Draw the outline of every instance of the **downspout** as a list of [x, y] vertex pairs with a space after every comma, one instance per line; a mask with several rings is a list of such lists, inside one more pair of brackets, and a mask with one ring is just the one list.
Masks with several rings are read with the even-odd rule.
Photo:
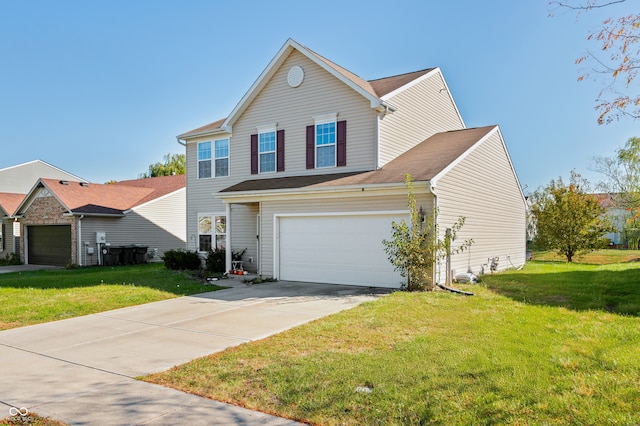
[[[438, 287], [451, 292], [468, 296], [472, 296], [473, 293], [449, 287], [440, 283], [436, 281], [436, 269], [434, 266], [433, 277], [433, 283]], [[438, 197], [436, 191], [436, 183], [431, 181], [430, 181], [429, 185], [429, 189], [434, 198], [434, 211], [438, 212], [437, 211], [438, 207]]]
[[83, 266], [82, 257], [82, 233], [81, 226], [82, 220], [84, 217], [84, 215], [80, 215], [78, 218], [77, 229], [77, 250], [78, 264], [79, 266]]

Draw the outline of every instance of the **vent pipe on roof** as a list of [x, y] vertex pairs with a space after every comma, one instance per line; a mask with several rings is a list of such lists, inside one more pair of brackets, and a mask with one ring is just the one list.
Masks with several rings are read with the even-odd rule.
[[63, 185], [68, 185], [69, 183], [68, 181], [64, 180], [60, 180], [59, 183]]

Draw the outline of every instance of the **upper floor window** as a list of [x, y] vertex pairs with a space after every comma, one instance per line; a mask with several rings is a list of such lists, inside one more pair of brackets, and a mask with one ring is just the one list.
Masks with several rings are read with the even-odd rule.
[[337, 121], [337, 114], [333, 113], [314, 117], [315, 125], [307, 126], [306, 139], [306, 168], [308, 169], [346, 166], [346, 121]]
[[336, 163], [336, 124], [335, 122], [316, 124], [315, 140], [316, 160], [316, 167], [320, 168], [323, 167], [335, 167]]
[[276, 123], [271, 125], [258, 127], [258, 133], [252, 134], [250, 140], [251, 162], [251, 174], [281, 172], [285, 170], [285, 133], [284, 129], [276, 130]]
[[264, 173], [275, 172], [276, 168], [276, 134], [275, 130], [258, 134], [259, 156], [259, 173]]
[[215, 177], [223, 177], [229, 175], [229, 139], [215, 140]]
[[198, 178], [211, 178], [211, 141], [205, 142], [198, 142]]
[[218, 177], [229, 176], [229, 138], [214, 141], [212, 150], [212, 142], [210, 141], [202, 142], [198, 143], [198, 179], [211, 178], [213, 172], [213, 176]]

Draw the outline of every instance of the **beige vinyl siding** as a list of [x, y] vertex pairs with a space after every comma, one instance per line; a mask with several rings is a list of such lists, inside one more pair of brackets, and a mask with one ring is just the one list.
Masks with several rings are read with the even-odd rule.
[[[185, 193], [183, 189], [172, 194], [129, 211], [124, 217], [96, 217], [86, 216], [82, 219], [80, 227], [81, 233], [82, 263], [86, 265], [98, 265], [98, 246], [96, 242], [96, 232], [106, 232], [106, 242], [113, 246], [138, 244], [148, 246], [149, 252], [157, 249], [157, 257], [153, 260], [158, 261], [165, 251], [172, 249], [185, 249], [185, 221], [183, 212], [185, 211]], [[89, 247], [94, 248], [94, 256], [89, 256], [85, 250]]]
[[[293, 51], [258, 95], [232, 125], [232, 133], [198, 138], [187, 141], [186, 148], [187, 176], [187, 250], [197, 250], [197, 213], [209, 213], [224, 214], [226, 207], [222, 201], [213, 197], [217, 192], [245, 180], [315, 174], [338, 173], [351, 171], [374, 170], [376, 165], [377, 122], [376, 112], [372, 109], [369, 101], [297, 51]], [[306, 169], [306, 127], [314, 124], [313, 116], [337, 112], [337, 120], [347, 120], [347, 163], [345, 167]], [[285, 129], [285, 172], [251, 175], [250, 136], [257, 133], [257, 127], [277, 123], [277, 130]], [[201, 141], [211, 141], [229, 136], [230, 142], [229, 176], [221, 178], [197, 179], [197, 143]], [[291, 88], [287, 83], [287, 72], [295, 65], [302, 66], [305, 74], [303, 83], [298, 88]]]
[[[162, 232], [170, 234], [183, 242], [182, 248], [184, 248], [184, 242], [186, 242], [186, 219], [185, 215], [186, 207], [186, 189], [180, 189], [180, 190], [134, 208], [130, 213], [134, 213], [145, 219], [145, 221], [160, 229]], [[147, 233], [147, 228], [142, 229]], [[148, 230], [153, 231], [154, 227]]]
[[[13, 228], [14, 220], [4, 220], [0, 219], [4, 225], [4, 233], [2, 234], [2, 238], [3, 242], [0, 246], [0, 255], [4, 258], [7, 254], [15, 252], [15, 241], [13, 232]], [[4, 252], [2, 249], [4, 245]]]
[[[245, 179], [238, 176], [234, 176], [234, 170], [230, 167], [230, 175], [225, 177], [215, 177], [202, 179], [198, 179], [198, 165], [197, 152], [198, 142], [205, 141], [213, 141], [217, 139], [229, 138], [229, 134], [212, 137], [201, 137], [188, 142], [186, 148], [187, 179], [186, 220], [186, 232], [187, 250], [195, 251], [198, 247], [198, 235], [197, 222], [199, 213], [213, 213], [224, 216], [226, 209], [224, 204], [221, 200], [214, 198], [214, 194]], [[233, 139], [230, 139], [230, 159], [234, 157]]]
[[[355, 170], [374, 170], [376, 163], [376, 113], [371, 107], [369, 101], [297, 51], [294, 51], [284, 62], [263, 89], [233, 125], [233, 135], [231, 143], [231, 169], [234, 180], [239, 177], [243, 180], [247, 179], [280, 177], [307, 174], [318, 174], [344, 172]], [[306, 126], [315, 124], [312, 117], [328, 113], [338, 113], [337, 120], [347, 120], [347, 167], [341, 167], [306, 170]], [[257, 133], [257, 127], [277, 123], [277, 130], [285, 129], [285, 172], [256, 175], [250, 175], [250, 135]], [[294, 65], [302, 66], [305, 74], [304, 80], [298, 88], [291, 88], [287, 82], [287, 74]]]
[[[266, 276], [273, 276], [274, 270], [274, 219], [277, 215], [292, 214], [317, 214], [321, 213], [334, 214], [345, 214], [378, 212], [407, 211], [408, 218], [407, 197], [406, 193], [400, 193], [396, 195], [374, 196], [368, 197], [360, 195], [351, 197], [339, 197], [322, 199], [306, 198], [299, 198], [291, 200], [263, 201], [261, 208], [261, 222], [260, 243], [262, 274]], [[418, 196], [418, 204], [423, 205], [426, 210], [430, 210], [432, 205], [432, 196], [423, 194]], [[391, 235], [391, 224], [389, 224], [389, 238]], [[314, 249], [309, 247], [310, 252]]]
[[380, 166], [382, 166], [409, 149], [433, 135], [440, 132], [462, 129], [464, 125], [448, 91], [440, 89], [446, 88], [441, 72], [433, 72], [430, 76], [386, 100], [390, 104], [397, 108], [395, 112], [386, 116], [380, 120]]
[[11, 167], [0, 169], [0, 192], [5, 192], [25, 194], [31, 190], [39, 178], [45, 178], [71, 180], [77, 181], [79, 178], [73, 175], [41, 161], [38, 160]]
[[[244, 263], [243, 266], [245, 270], [254, 273], [258, 272], [258, 240], [256, 237], [258, 233], [257, 228], [257, 218], [259, 211], [259, 206], [256, 202], [255, 204], [235, 204], [231, 205], [231, 215], [233, 219], [230, 225], [231, 236], [231, 250], [237, 252], [242, 251], [246, 249], [242, 259]], [[253, 263], [249, 262], [250, 258], [253, 258]]]
[[[496, 130], [436, 183], [437, 202], [439, 210], [439, 221], [441, 234], [461, 216], [466, 217], [466, 222], [458, 236], [457, 242], [472, 238], [474, 242], [469, 251], [452, 257], [452, 268], [458, 273], [464, 273], [469, 269], [476, 274], [481, 273], [484, 264], [488, 273], [488, 258], [499, 257], [498, 269], [522, 266], [525, 262], [526, 234], [525, 202], [499, 132]], [[445, 270], [441, 269], [440, 281], [444, 282]]]

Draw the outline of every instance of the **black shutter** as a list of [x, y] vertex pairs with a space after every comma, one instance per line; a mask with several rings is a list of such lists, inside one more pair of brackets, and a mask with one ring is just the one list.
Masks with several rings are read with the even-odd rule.
[[306, 131], [306, 169], [315, 169], [315, 125], [310, 125], [312, 126], [307, 126]]
[[285, 170], [285, 130], [277, 130], [277, 146], [276, 151], [277, 171], [280, 172]]
[[258, 174], [258, 135], [256, 134], [252, 134], [250, 139], [251, 161], [251, 174]]
[[347, 121], [338, 121], [337, 124], [337, 166], [346, 166], [346, 127]]

